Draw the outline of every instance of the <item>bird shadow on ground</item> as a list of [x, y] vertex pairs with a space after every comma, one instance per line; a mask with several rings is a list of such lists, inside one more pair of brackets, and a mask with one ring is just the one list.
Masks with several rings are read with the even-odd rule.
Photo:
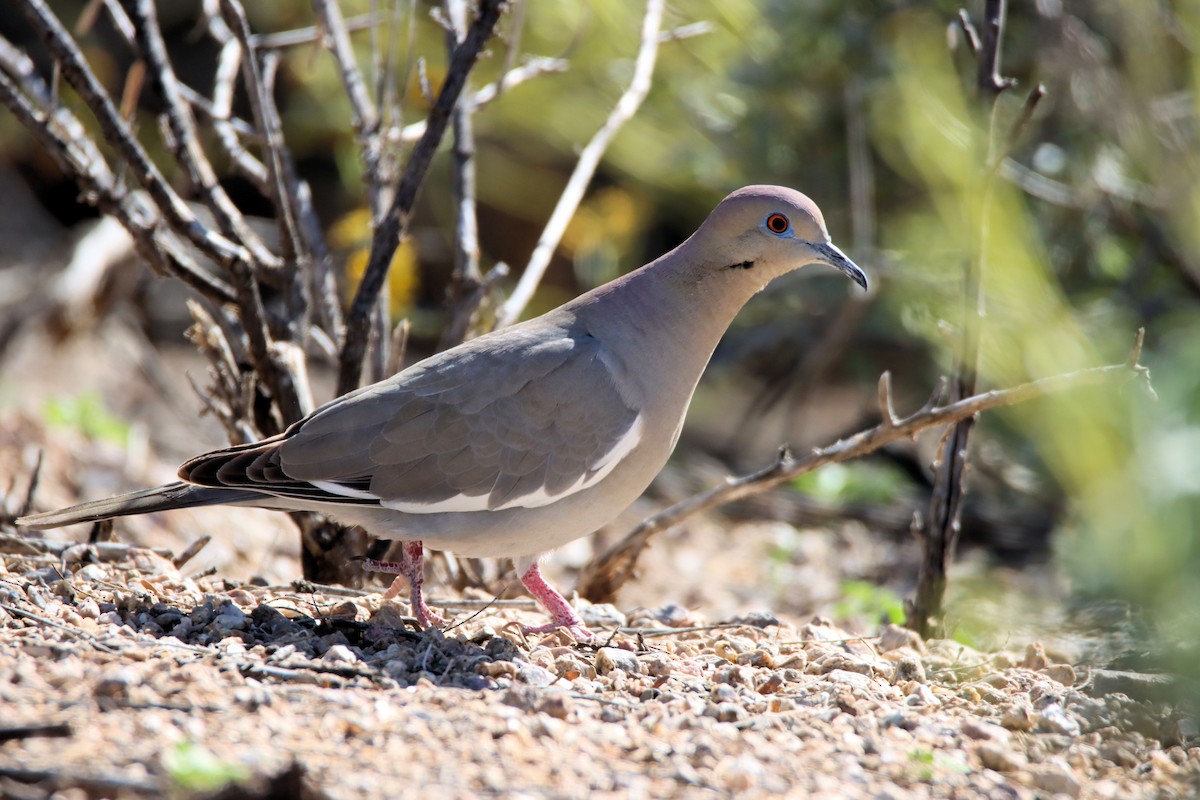
[[384, 606], [365, 622], [332, 614], [316, 617], [298, 613], [286, 595], [243, 607], [231, 598], [209, 595], [189, 610], [180, 603], [125, 597], [123, 604], [101, 603], [98, 610], [110, 620], [128, 626], [135, 635], [149, 635], [161, 644], [209, 658], [214, 656], [246, 677], [262, 681], [310, 684], [331, 687], [359, 684], [385, 688], [404, 687], [425, 680], [437, 686], [480, 689], [496, 685], [487, 677], [516, 672], [529, 665], [519, 661], [519, 647], [501, 636], [481, 635], [471, 639], [446, 637], [440, 630], [414, 631], [403, 628], [403, 619], [393, 606]]

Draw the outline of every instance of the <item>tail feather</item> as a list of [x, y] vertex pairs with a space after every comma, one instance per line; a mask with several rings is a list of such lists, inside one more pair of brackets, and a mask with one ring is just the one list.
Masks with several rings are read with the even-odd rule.
[[78, 523], [93, 522], [119, 516], [142, 514], [160, 511], [219, 504], [234, 504], [263, 498], [260, 493], [227, 489], [203, 487], [181, 482], [142, 490], [81, 504], [56, 511], [41, 513], [18, 518], [16, 522], [18, 527], [34, 530], [44, 530]]

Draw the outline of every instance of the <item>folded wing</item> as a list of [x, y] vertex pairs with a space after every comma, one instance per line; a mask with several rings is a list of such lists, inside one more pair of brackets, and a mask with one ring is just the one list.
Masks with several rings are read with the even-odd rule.
[[623, 398], [601, 343], [587, 335], [543, 336], [514, 335], [432, 357], [388, 380], [331, 402], [278, 437], [201, 456], [183, 465], [179, 476], [199, 485], [251, 489], [276, 496], [336, 503], [378, 505], [409, 513], [469, 512], [545, 505], [600, 482], [638, 444], [642, 433], [639, 417]]

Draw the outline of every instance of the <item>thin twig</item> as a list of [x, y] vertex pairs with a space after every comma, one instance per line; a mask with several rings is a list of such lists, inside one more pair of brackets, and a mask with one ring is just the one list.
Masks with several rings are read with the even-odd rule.
[[480, 309], [496, 287], [509, 273], [507, 264], [499, 261], [472, 288], [471, 292], [461, 298], [456, 306], [450, 322], [445, 329], [439, 342], [439, 350], [455, 346], [465, 340], [473, 325]]
[[967, 44], [973, 55], [978, 56], [981, 49], [981, 44], [979, 35], [970, 18], [966, 9], [960, 9], [957, 18], [958, 23], [966, 38]]
[[469, 74], [495, 27], [503, 7], [503, 0], [482, 0], [478, 14], [462, 44], [456, 47], [436, 102], [429, 113], [425, 133], [412, 151], [387, 212], [376, 226], [367, 266], [347, 316], [345, 341], [341, 353], [337, 388], [338, 394], [345, 394], [358, 386], [370, 330], [369, 322], [384, 283], [393, 256], [407, 230], [410, 215], [434, 154], [447, 128], [450, 116]]
[[238, 310], [244, 329], [248, 354], [256, 372], [270, 393], [280, 417], [265, 428], [260, 424], [263, 435], [273, 435], [302, 417], [304, 405], [296, 389], [293, 375], [280, 364], [273, 349], [271, 336], [265, 321], [267, 317], [259, 287], [251, 268], [243, 262], [234, 262], [233, 267]]
[[[309, 26], [292, 30], [252, 35], [250, 42], [257, 52], [301, 46], [324, 40], [328, 30], [320, 26]], [[343, 24], [345, 31], [352, 33], [373, 28], [381, 18], [376, 14], [366, 13], [345, 18]]]
[[1006, 16], [1007, 0], [986, 0], [984, 12], [984, 25], [977, 52], [978, 66], [977, 86], [982, 95], [998, 95], [1017, 84], [1015, 79], [1002, 77], [1000, 69], [1002, 42]]
[[[645, 520], [585, 570], [578, 588], [580, 594], [593, 602], [610, 602], [620, 587], [631, 577], [638, 558], [653, 535], [676, 525], [692, 515], [766, 491], [828, 464], [855, 459], [902, 439], [910, 439], [926, 429], [953, 424], [986, 411], [1080, 388], [1136, 378], [1149, 385], [1149, 371], [1139, 363], [1142, 337], [1140, 333], [1128, 360], [1120, 364], [1090, 368], [1036, 380], [1007, 389], [990, 391], [940, 406], [941, 384], [925, 405], [909, 416], [884, 422], [825, 447], [815, 448], [804, 457], [794, 458], [784, 447], [773, 464], [756, 472], [733, 478], [690, 497]], [[881, 406], [891, 406], [889, 381], [881, 378]]]
[[119, 652], [119, 649], [100, 641], [93, 635], [9, 604], [0, 603], [0, 609], [10, 614], [36, 622], [41, 625], [61, 631], [88, 643], [94, 647], [105, 652], [112, 653]]
[[663, 0], [648, 0], [642, 24], [640, 45], [631, 82], [614, 107], [605, 122], [581, 153], [574, 169], [540, 237], [516, 287], [497, 313], [496, 328], [504, 327], [516, 321], [532, 298], [568, 225], [583, 197], [600, 161], [616, 134], [637, 111], [650, 88], [657, 54], [663, 9]]
[[[221, 14], [232, 35], [243, 47], [243, 55], [241, 72], [246, 93], [257, 127], [262, 134], [263, 163], [267, 171], [268, 194], [274, 206], [276, 221], [279, 227], [281, 253], [284, 264], [295, 265], [309, 254], [301, 249], [292, 194], [287, 190], [283, 165], [285, 148], [281, 122], [272, 92], [267, 88], [270, 82], [264, 75], [266, 63], [274, 59], [274, 54], [269, 54], [261, 67], [249, 42], [251, 34], [245, 10], [238, 0], [220, 0]], [[303, 310], [293, 308], [297, 313]]]
[[35, 72], [31, 60], [5, 40], [0, 39], [0, 100], [76, 182], [87, 201], [118, 220], [131, 234], [139, 254], [160, 274], [174, 275], [202, 295], [218, 303], [232, 302], [235, 294], [229, 285], [199, 267], [188, 253], [162, 229], [163, 221], [158, 211], [137, 194], [126, 192], [80, 121], [67, 109], [59, 105], [52, 87], [47, 86]]
[[137, 44], [150, 66], [149, 74], [164, 104], [164, 113], [171, 134], [167, 141], [175, 160], [185, 169], [192, 184], [199, 189], [202, 197], [224, 235], [245, 245], [257, 264], [276, 268], [282, 266], [279, 257], [269, 251], [221, 186], [214, 170], [200, 144], [194, 119], [181, 94], [179, 81], [170, 62], [159, 25], [154, 0], [139, 0], [135, 4]]
[[[503, 79], [486, 85], [474, 93], [472, 100], [473, 107], [478, 111], [495, 100], [504, 92], [541, 75], [562, 72], [568, 68], [568, 62], [563, 59], [536, 57], [504, 74]], [[389, 128], [385, 135], [390, 144], [415, 142], [423, 136], [428, 122], [424, 119], [400, 128]]]
[[[241, 44], [234, 38], [220, 17], [211, 17], [209, 31], [222, 44], [214, 77], [213, 92], [210, 110], [214, 129], [219, 142], [235, 167], [254, 184], [265, 197], [269, 195], [269, 176], [265, 165], [244, 147], [238, 133], [257, 135], [257, 130], [243, 122], [247, 130], [240, 131], [232, 114], [235, 86], [240, 70], [243, 53]], [[194, 100], [193, 105], [199, 107]]]
[[0, 743], [15, 740], [20, 740], [30, 738], [50, 737], [57, 738], [74, 736], [74, 731], [70, 723], [65, 721], [33, 723], [0, 726]]
[[166, 181], [161, 172], [138, 142], [129, 126], [121, 116], [109, 95], [88, 65], [78, 46], [43, 0], [25, 0], [21, 7], [31, 24], [41, 37], [63, 76], [77, 92], [95, 116], [106, 139], [132, 168], [131, 172], [151, 196], [171, 227], [217, 263], [227, 267], [233, 260], [248, 260], [251, 256], [243, 246], [201, 224], [185, 203]]
[[118, 796], [128, 794], [135, 794], [156, 797], [164, 796], [168, 788], [161, 781], [110, 774], [87, 774], [55, 769], [37, 769], [20, 767], [0, 766], [0, 777], [22, 784], [38, 784], [38, 797], [44, 791], [57, 788], [70, 788], [102, 796]]
[[[473, 119], [474, 109], [470, 96], [465, 90], [455, 107], [452, 116], [453, 148], [453, 191], [456, 209], [456, 218], [454, 244], [454, 267], [447, 293], [447, 304], [452, 309], [451, 321], [443, 335], [441, 345], [442, 349], [457, 344], [465, 337], [467, 327], [460, 322], [464, 316], [469, 320], [478, 304], [477, 291], [484, 279], [480, 271], [480, 253], [477, 222], [475, 148]], [[446, 0], [446, 14], [454, 30], [447, 32], [448, 47], [452, 50], [460, 43], [466, 32], [466, 0]]]
[[[279, 173], [278, 177], [297, 217], [298, 233], [309, 254], [297, 265], [306, 273], [307, 289], [311, 302], [305, 302], [304, 316], [311, 307], [329, 337], [340, 339], [342, 332], [341, 307], [333, 277], [333, 259], [324, 237], [324, 232], [314, 206], [311, 190], [307, 182], [300, 178], [289, 150], [281, 147], [277, 152]], [[213, 121], [219, 140], [236, 167], [252, 181], [264, 196], [272, 197], [272, 176], [264, 163], [249, 153], [241, 143], [238, 135], [251, 137], [259, 144], [266, 140], [253, 127], [231, 116], [234, 90], [243, 55], [243, 46], [219, 14], [213, 13], [208, 16], [208, 32], [222, 47], [214, 82], [212, 108]], [[297, 338], [303, 341], [303, 320], [292, 325]]]
[[177, 569], [181, 568], [185, 565], [201, 551], [213, 538], [209, 535], [203, 535], [194, 541], [181, 553], [171, 560]]
[[393, 328], [391, 345], [385, 371], [385, 375], [394, 375], [402, 369], [406, 353], [411, 327], [409, 320], [403, 319]]
[[340, 72], [345, 93], [350, 103], [352, 124], [363, 161], [364, 176], [367, 186], [367, 196], [372, 219], [377, 219], [382, 211], [382, 194], [383, 186], [380, 168], [382, 144], [378, 112], [364, 81], [351, 44], [348, 29], [337, 2], [330, 0], [313, 0], [313, 8], [327, 33], [326, 41]]
[[44, 461], [44, 450], [38, 449], [34, 466], [31, 472], [28, 486], [23, 501], [16, 510], [15, 517], [23, 517], [28, 515], [33, 507], [34, 498], [38, 488], [42, 469]]

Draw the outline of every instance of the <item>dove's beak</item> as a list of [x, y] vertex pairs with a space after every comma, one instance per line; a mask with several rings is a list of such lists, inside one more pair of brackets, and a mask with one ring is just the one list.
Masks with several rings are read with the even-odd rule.
[[868, 283], [866, 275], [863, 270], [859, 267], [836, 246], [829, 242], [813, 245], [814, 251], [818, 254], [822, 262], [842, 272], [864, 289], [868, 289]]

